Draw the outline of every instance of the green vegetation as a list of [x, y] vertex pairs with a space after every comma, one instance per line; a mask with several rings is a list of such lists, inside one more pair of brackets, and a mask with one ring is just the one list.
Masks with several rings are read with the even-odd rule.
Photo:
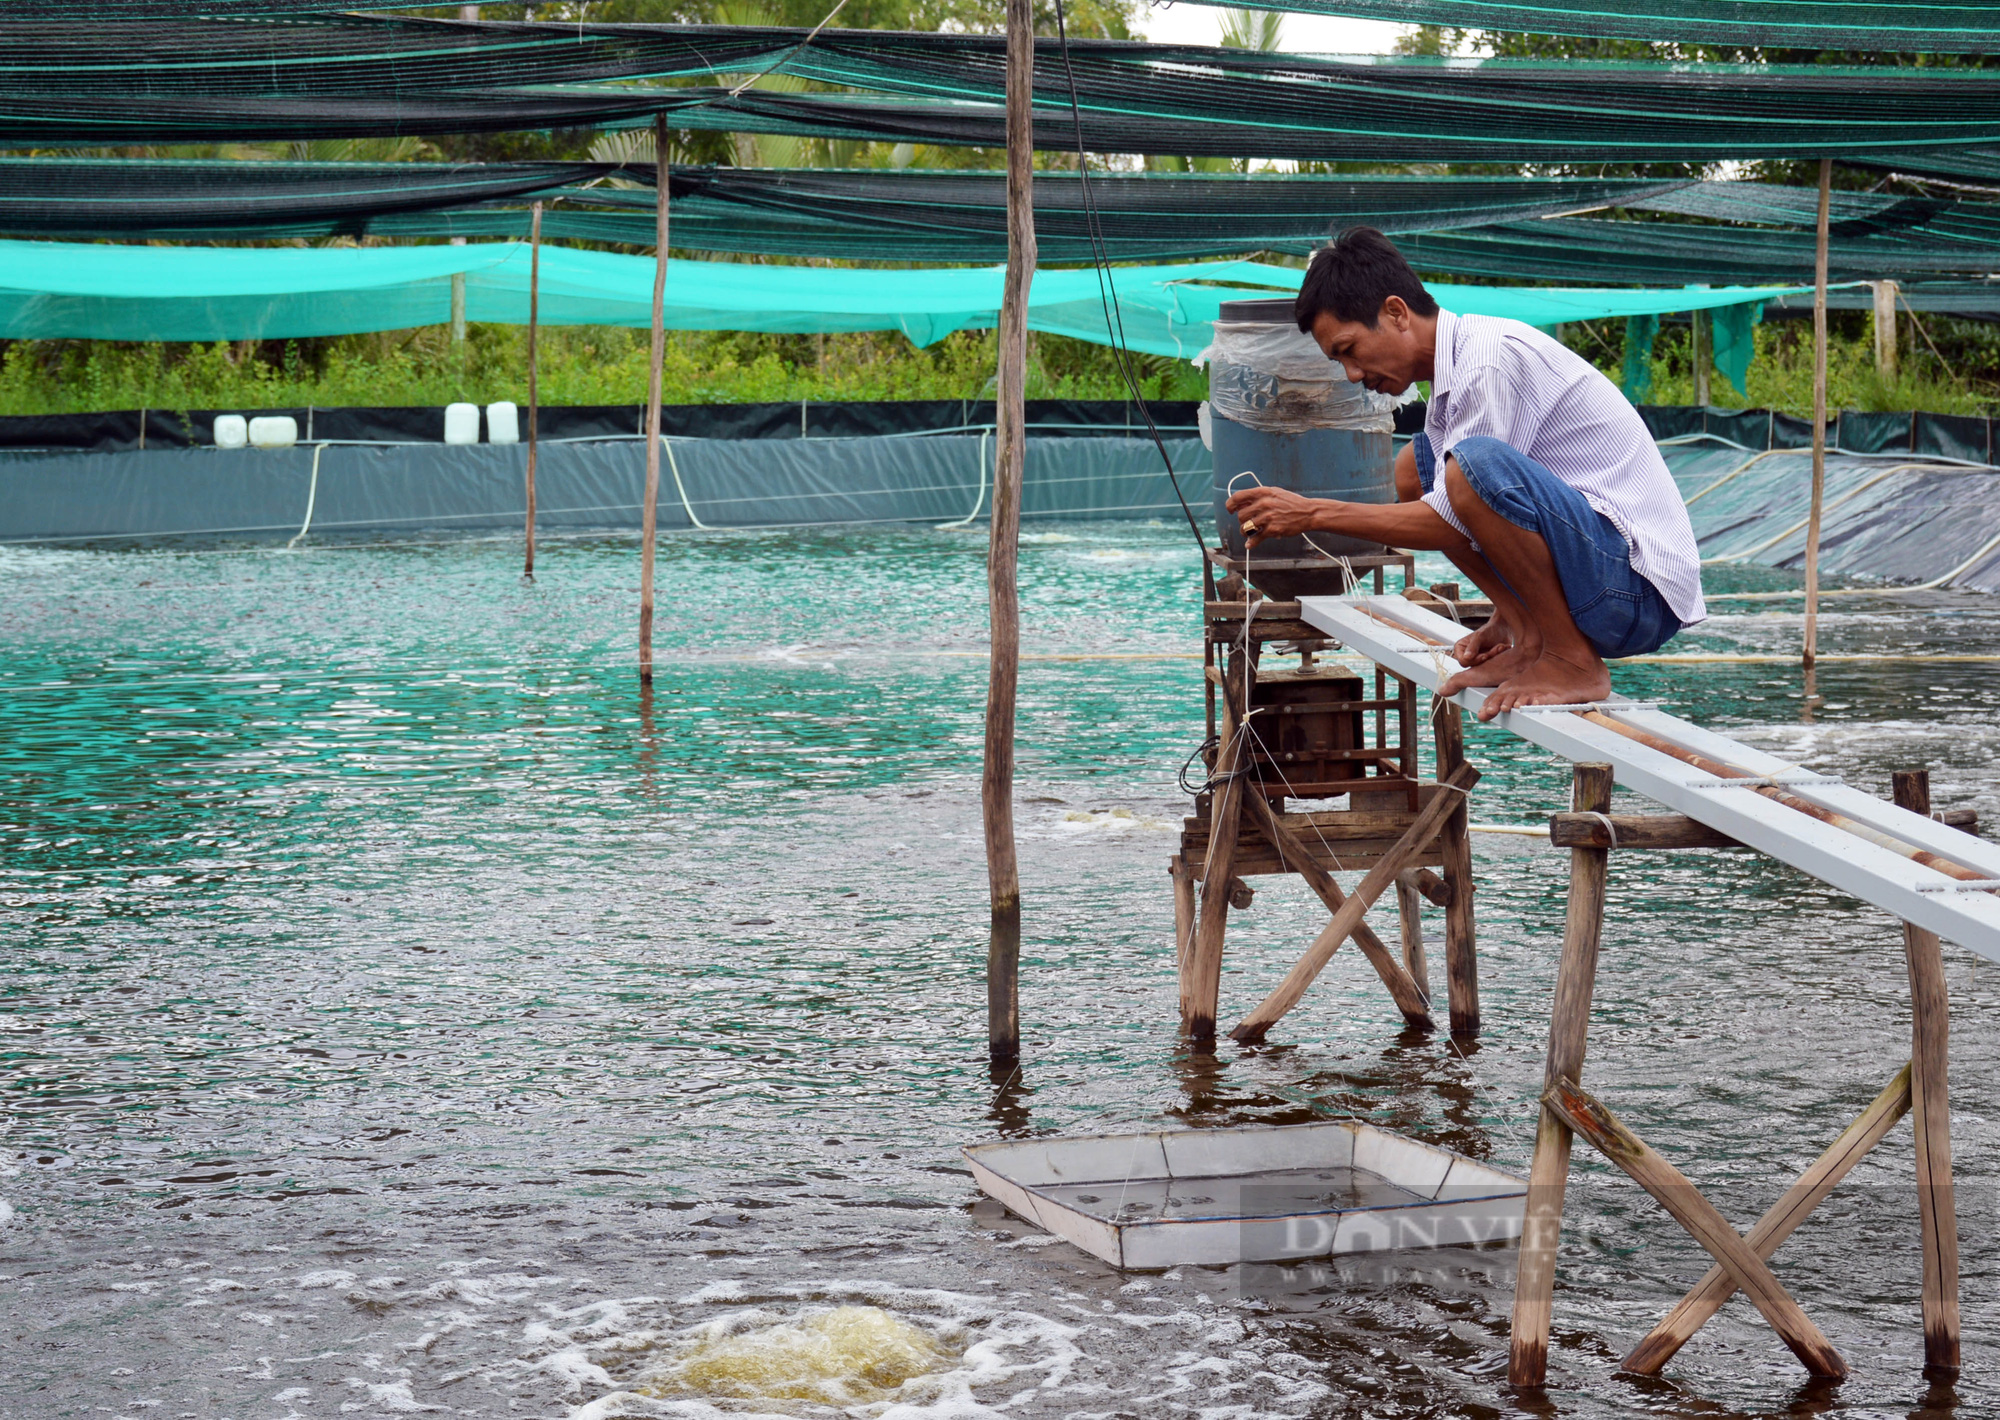
[[[1836, 311], [1829, 318], [1828, 409], [1976, 414], [2000, 413], [2000, 325], [1933, 315], [1900, 315], [1898, 376], [1886, 381], [1876, 373], [1871, 318], [1864, 312]], [[1764, 323], [1755, 328], [1757, 355], [1749, 370], [1747, 394], [1740, 394], [1718, 373], [1711, 378], [1710, 403], [1720, 408], [1767, 407], [1808, 418], [1812, 408], [1812, 330], [1809, 318]], [[1688, 404], [1695, 402], [1690, 330], [1683, 325], [1662, 330], [1655, 343], [1651, 403]], [[1624, 332], [1622, 320], [1572, 324], [1566, 340], [1616, 382], [1621, 374]]]
[[[11, 342], [0, 349], [0, 414], [37, 414], [140, 408], [197, 409], [422, 405], [526, 398], [524, 328], [473, 325], [463, 346], [454, 346], [445, 327], [295, 341], [181, 345], [72, 341]], [[662, 395], [667, 403], [991, 398], [996, 356], [992, 332], [962, 332], [924, 350], [893, 334], [786, 336], [717, 332], [669, 332]], [[648, 334], [641, 329], [584, 327], [544, 330], [539, 339], [539, 396], [548, 405], [641, 403], [647, 395]], [[1127, 393], [1108, 350], [1064, 337], [1032, 339], [1028, 398], [1123, 398]], [[1184, 362], [1139, 355], [1135, 371], [1147, 398], [1202, 398], [1206, 378]]]

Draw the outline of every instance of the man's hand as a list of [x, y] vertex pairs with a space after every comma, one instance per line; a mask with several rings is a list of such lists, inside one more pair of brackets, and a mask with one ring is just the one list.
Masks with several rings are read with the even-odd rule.
[[1327, 506], [1323, 500], [1312, 500], [1288, 489], [1260, 486], [1236, 492], [1227, 501], [1226, 508], [1240, 520], [1252, 549], [1267, 539], [1298, 535], [1314, 529], [1317, 514]]

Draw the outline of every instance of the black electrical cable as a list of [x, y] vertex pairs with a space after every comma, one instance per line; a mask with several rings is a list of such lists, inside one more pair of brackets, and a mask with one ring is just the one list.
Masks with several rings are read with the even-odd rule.
[[1094, 262], [1113, 360], [1136, 405], [1162, 459], [1170, 483], [1202, 557], [1205, 588], [1214, 585], [1214, 569], [1209, 547], [1180, 487], [1170, 456], [1129, 363], [1129, 348], [1109, 271], [1108, 249], [1090, 186], [1089, 166], [1083, 140], [1080, 98], [1071, 61], [1063, 0], [1054, 0], [1059, 43], [1071, 104], [1083, 213], [1094, 257]]

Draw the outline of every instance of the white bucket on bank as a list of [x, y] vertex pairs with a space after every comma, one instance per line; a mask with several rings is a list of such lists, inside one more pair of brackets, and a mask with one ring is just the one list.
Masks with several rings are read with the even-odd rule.
[[458, 402], [447, 405], [444, 412], [443, 442], [447, 445], [473, 445], [479, 443], [479, 408], [471, 403]]
[[258, 416], [249, 420], [247, 432], [249, 443], [254, 447], [272, 449], [294, 447], [298, 440], [298, 422], [293, 416]]
[[244, 416], [237, 414], [224, 414], [216, 416], [213, 427], [213, 437], [216, 448], [225, 449], [240, 449], [248, 444], [248, 426]]
[[498, 401], [487, 405], [486, 410], [487, 438], [490, 444], [517, 444], [520, 440], [520, 424], [518, 406], [512, 401]]
[[1522, 1229], [1527, 1180], [1450, 1151], [1352, 1120], [1319, 1123], [986, 1143], [962, 1149], [980, 1188], [1022, 1218], [1123, 1269], [1301, 1259], [1348, 1253], [1478, 1244], [1517, 1239]]

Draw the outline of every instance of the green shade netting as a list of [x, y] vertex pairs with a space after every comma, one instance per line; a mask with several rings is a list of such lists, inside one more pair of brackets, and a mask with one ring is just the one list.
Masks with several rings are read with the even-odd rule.
[[1621, 381], [1621, 390], [1634, 405], [1649, 402], [1652, 388], [1651, 360], [1653, 346], [1660, 326], [1657, 313], [1630, 314], [1626, 319]]
[[[677, 125], [945, 143], [998, 143], [1005, 46], [999, 36], [826, 30], [805, 45], [802, 30], [712, 26], [464, 24], [351, 16], [312, 22], [200, 21], [158, 25], [0, 22], [0, 145], [94, 145], [440, 133], [642, 123], [662, 111]], [[1101, 152], [1228, 153], [1246, 156], [1576, 162], [1834, 156], [2000, 144], [2000, 72], [1970, 68], [1601, 63], [1390, 56], [1348, 58], [1081, 39], [1070, 46], [1087, 147]], [[1053, 42], [1037, 44], [1037, 144], [1070, 149], [1068, 73]], [[774, 67], [780, 76], [900, 97], [901, 102], [868, 104], [852, 95], [752, 90], [734, 99], [717, 81]], [[701, 83], [702, 89], [635, 85]]]
[[[1501, 3], [1496, 0], [1288, 0], [1260, 7], [1312, 12], [1400, 23], [1677, 43], [1859, 51], [1982, 52], [2000, 48], [2000, 8], [1981, 6], [1907, 3], [1832, 3], [1805, 5], [1793, 0], [1692, 0], [1670, 5], [1658, 0], [1596, 0], [1592, 5]], [[101, 22], [110, 19], [161, 21], [189, 17], [326, 16], [345, 8], [341, 0], [11, 0], [11, 14], [22, 19]], [[416, 4], [380, 8], [420, 9]]]
[[1283, 0], [1283, 4], [1252, 0], [1227, 0], [1230, 5], [1309, 12], [1398, 23], [1681, 44], [1862, 52], [1983, 53], [2000, 49], [2000, 7], [1906, 3], [1801, 3], [1797, 0], [1599, 0], [1589, 4], [1506, 3], [1502, 0]]
[[[526, 321], [530, 252], [520, 243], [454, 247], [342, 249], [219, 249], [0, 242], [0, 337], [186, 341], [331, 335], [441, 323], [449, 317], [451, 276], [463, 274], [469, 320], [519, 323]], [[921, 345], [957, 330], [990, 327], [997, 317], [1003, 269], [867, 270], [676, 261], [669, 263], [665, 321], [671, 328], [803, 333], [895, 329]], [[1222, 300], [1243, 298], [1246, 288], [1297, 289], [1300, 271], [1242, 261], [1110, 268], [1126, 344], [1139, 351], [1188, 358], [1205, 348]], [[1760, 303], [1795, 287], [1607, 291], [1433, 286], [1437, 298], [1453, 310], [1506, 316], [1535, 324]], [[539, 318], [548, 325], [649, 325], [653, 259], [545, 246], [542, 255]], [[1112, 337], [1094, 270], [1044, 270], [1031, 288], [1030, 326], [1038, 330], [1108, 344]]]
[[[526, 236], [526, 210], [477, 205], [533, 195], [565, 199], [545, 212], [544, 236], [651, 246], [655, 225], [653, 188], [575, 187], [616, 170], [593, 164], [403, 164], [0, 158], [0, 234], [97, 238], [123, 232], [174, 240], [236, 240], [329, 235]], [[1270, 250], [1309, 251], [1337, 225], [1369, 224], [1393, 233], [1479, 225], [1649, 199], [1683, 184], [1648, 180], [1579, 178], [1190, 174], [1098, 174], [1089, 189], [1111, 257], [1123, 260], [1163, 260]], [[754, 169], [680, 166], [671, 172], [673, 243], [682, 249], [896, 261], [993, 262], [1006, 258], [1006, 178], [998, 171]], [[1093, 260], [1081, 180], [1061, 172], [1038, 175], [1035, 191], [1036, 228], [1046, 261]]]
[[1747, 303], [1714, 308], [1711, 320], [1713, 362], [1739, 393], [1747, 398], [1747, 374], [1755, 352], [1753, 328], [1763, 319], [1763, 303]]

